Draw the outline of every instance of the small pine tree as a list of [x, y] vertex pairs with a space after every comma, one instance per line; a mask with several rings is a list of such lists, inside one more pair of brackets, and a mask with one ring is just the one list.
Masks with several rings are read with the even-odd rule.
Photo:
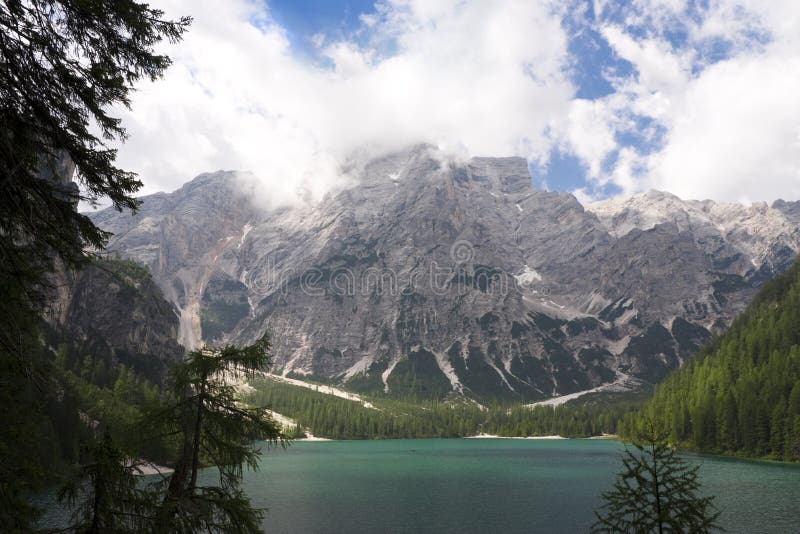
[[596, 515], [597, 519], [591, 530], [596, 533], [646, 533], [683, 532], [699, 534], [722, 528], [716, 523], [719, 513], [712, 506], [713, 497], [700, 497], [697, 493], [700, 487], [698, 476], [699, 466], [692, 466], [676, 455], [676, 450], [667, 444], [666, 434], [656, 430], [652, 422], [648, 422], [647, 429], [634, 444], [639, 454], [627, 449], [622, 458], [624, 469], [617, 476], [614, 489], [603, 494], [604, 504]]
[[[242, 406], [231, 380], [233, 374], [251, 377], [269, 366], [269, 341], [266, 334], [253, 345], [243, 348], [228, 346], [220, 350], [201, 349], [190, 352], [185, 360], [175, 368], [173, 378], [174, 396], [177, 400], [170, 406], [146, 417], [146, 425], [156, 428], [160, 436], [177, 436], [179, 443], [174, 472], [165, 483], [165, 492], [156, 523], [158, 532], [260, 532], [261, 511], [253, 508], [248, 498], [239, 488], [245, 466], [257, 470], [260, 451], [253, 442], [257, 439], [284, 444], [289, 440], [265, 408], [250, 408]], [[219, 473], [219, 485], [202, 485], [197, 477], [202, 465], [214, 465]]]
[[307, 435], [305, 431], [302, 426], [298, 423], [297, 422], [295, 426], [292, 430], [292, 438], [295, 439], [303, 439], [307, 437]]

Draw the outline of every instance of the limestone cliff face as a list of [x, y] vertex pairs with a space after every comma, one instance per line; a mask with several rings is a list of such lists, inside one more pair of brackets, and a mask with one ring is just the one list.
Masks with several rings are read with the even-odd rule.
[[[45, 318], [58, 342], [66, 342], [84, 356], [89, 355], [112, 364], [124, 364], [157, 383], [162, 381], [170, 364], [180, 360], [185, 350], [178, 342], [180, 325], [176, 307], [164, 298], [163, 292], [145, 267], [128, 260], [110, 259], [90, 263], [76, 271], [65, 268], [61, 262], [56, 259], [54, 272], [48, 276], [49, 303], [45, 313]], [[55, 183], [55, 193], [70, 201], [74, 209], [78, 207], [79, 187], [72, 181], [76, 167], [67, 153], [63, 152], [41, 164], [40, 176]]]
[[583, 207], [572, 195], [533, 189], [525, 160], [514, 158], [476, 158], [466, 162], [452, 162], [427, 146], [375, 159], [363, 168], [358, 182], [316, 204], [268, 211], [252, 206], [240, 192], [236, 173], [203, 174], [174, 193], [149, 196], [137, 216], [106, 210], [93, 215], [97, 223], [116, 234], [109, 248], [148, 266], [165, 295], [181, 312], [181, 338], [187, 346], [207, 341], [252, 341], [266, 329], [273, 335], [277, 368], [284, 373], [303, 374], [345, 383], [354, 388], [441, 397], [456, 392], [475, 397], [535, 399], [587, 389], [626, 375], [656, 382], [741, 311], [762, 281], [787, 267], [800, 246], [800, 202], [744, 206], [687, 201], [659, 192]]
[[253, 220], [256, 216], [245, 195], [237, 191], [234, 172], [200, 175], [171, 195], [159, 194], [148, 196], [136, 215], [132, 216], [129, 212], [120, 213], [112, 209], [103, 210], [93, 215], [96, 224], [116, 234], [107, 247], [110, 252], [121, 254], [149, 267], [150, 271], [159, 283], [166, 298], [177, 307], [180, 315], [180, 343], [187, 348], [194, 348], [203, 343], [201, 332], [200, 304], [208, 284], [215, 272], [226, 273], [237, 269], [230, 261], [232, 250], [236, 250], [247, 222]]
[[108, 357], [111, 362], [124, 364], [155, 382], [161, 382], [170, 364], [180, 360], [185, 350], [178, 344], [179, 322], [177, 312], [173, 305], [165, 300], [162, 293], [145, 268], [130, 261], [111, 260], [95, 262], [77, 272], [64, 274], [65, 287], [58, 303], [59, 313], [52, 323], [62, 338], [81, 350], [96, 357]]

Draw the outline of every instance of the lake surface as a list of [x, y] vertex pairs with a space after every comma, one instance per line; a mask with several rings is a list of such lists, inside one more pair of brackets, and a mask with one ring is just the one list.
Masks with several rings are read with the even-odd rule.
[[[247, 475], [245, 488], [255, 505], [269, 509], [264, 522], [265, 531], [280, 533], [324, 533], [393, 532], [424, 533], [471, 532], [586, 532], [594, 521], [593, 510], [601, 504], [599, 494], [610, 488], [620, 467], [619, 454], [623, 446], [612, 440], [555, 440], [455, 439], [451, 440], [413, 440], [298, 442], [286, 450], [272, 449], [264, 455], [261, 471]], [[800, 466], [692, 455], [687, 458], [700, 464], [704, 493], [717, 496], [716, 505], [722, 511], [721, 524], [730, 532], [752, 533], [800, 533]]]
[[[264, 449], [261, 471], [245, 475], [245, 489], [256, 507], [268, 508], [263, 527], [269, 533], [480, 533], [489, 532], [564, 533], [587, 532], [594, 521], [593, 511], [601, 504], [599, 494], [611, 488], [616, 473], [620, 468], [621, 444], [611, 440], [428, 439], [424, 440], [297, 442], [287, 449]], [[800, 533], [800, 466], [695, 455], [686, 458], [701, 465], [700, 475], [705, 494], [717, 496], [715, 504], [722, 511], [720, 522], [731, 533]], [[53, 502], [52, 494], [38, 503], [48, 510], [41, 527], [64, 527], [65, 510]], [[208, 483], [217, 471], [205, 469], [202, 476]]]

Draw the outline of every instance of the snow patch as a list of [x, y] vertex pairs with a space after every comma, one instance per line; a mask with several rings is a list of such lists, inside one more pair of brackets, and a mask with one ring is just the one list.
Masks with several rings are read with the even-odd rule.
[[514, 275], [514, 277], [521, 286], [527, 286], [532, 284], [533, 282], [542, 281], [542, 277], [536, 270], [532, 269], [526, 264], [525, 264], [520, 274]]

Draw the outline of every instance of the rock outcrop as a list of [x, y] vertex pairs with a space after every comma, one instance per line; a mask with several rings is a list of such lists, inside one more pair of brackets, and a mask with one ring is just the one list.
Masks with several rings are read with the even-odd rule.
[[59, 313], [52, 315], [50, 322], [60, 339], [70, 344], [74, 350], [115, 365], [122, 364], [154, 382], [162, 382], [170, 364], [180, 361], [185, 349], [178, 344], [179, 322], [175, 307], [163, 298], [162, 292], [144, 267], [129, 260], [106, 260], [93, 262], [78, 271], [63, 274], [64, 287], [56, 304]]

